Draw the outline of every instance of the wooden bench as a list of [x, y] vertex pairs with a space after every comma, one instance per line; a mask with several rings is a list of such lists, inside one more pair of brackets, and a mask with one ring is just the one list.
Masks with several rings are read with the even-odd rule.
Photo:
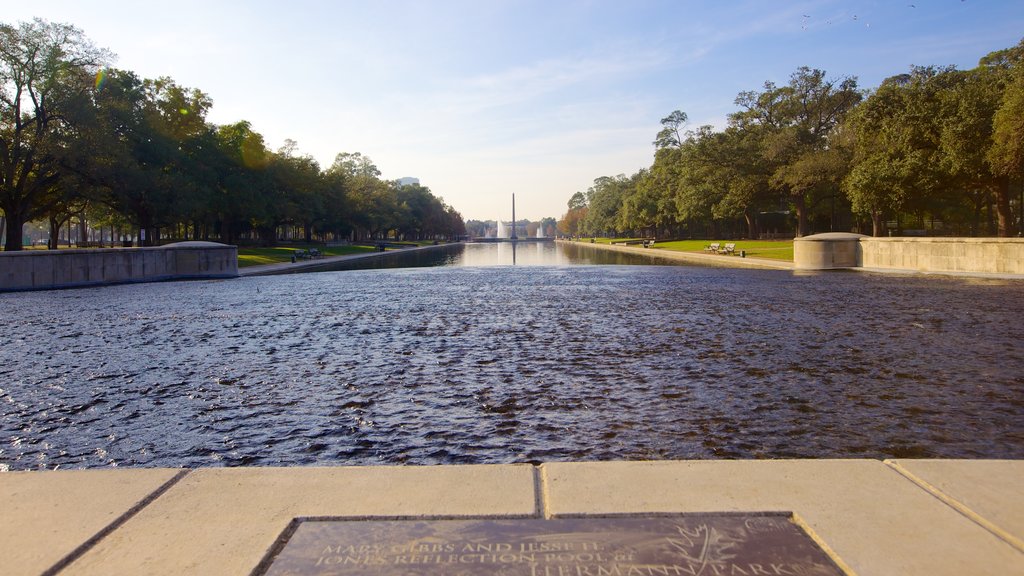
[[715, 242], [705, 246], [704, 251], [708, 252], [717, 253], [719, 250], [720, 244], [719, 242]]
[[716, 252], [719, 254], [725, 254], [729, 255], [735, 253], [735, 249], [736, 243], [727, 243]]
[[654, 247], [655, 243], [655, 239], [651, 239], [649, 240], [644, 240], [643, 243], [643, 247], [646, 248], [650, 248]]

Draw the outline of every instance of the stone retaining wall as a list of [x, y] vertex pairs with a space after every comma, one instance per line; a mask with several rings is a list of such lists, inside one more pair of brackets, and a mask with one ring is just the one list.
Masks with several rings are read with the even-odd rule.
[[909, 270], [927, 272], [948, 272], [1010, 274], [1024, 274], [1024, 239], [1004, 238], [880, 238], [867, 237], [860, 239], [860, 266], [867, 268]]
[[137, 282], [148, 282], [181, 279], [231, 278], [238, 276], [237, 261], [237, 247], [209, 242], [184, 242], [160, 247], [146, 248], [5, 252], [0, 254], [0, 291], [38, 290]]
[[1024, 275], [1024, 238], [941, 238], [873, 237], [841, 233], [826, 233], [796, 239], [794, 246], [794, 261], [796, 268], [814, 270], [841, 268], [857, 268], [938, 273]]

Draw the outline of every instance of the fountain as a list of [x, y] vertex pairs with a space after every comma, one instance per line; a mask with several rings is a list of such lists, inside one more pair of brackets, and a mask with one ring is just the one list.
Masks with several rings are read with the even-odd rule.
[[499, 239], [504, 238], [509, 238], [509, 234], [508, 229], [504, 222], [497, 220], [497, 226], [496, 233], [495, 237]]

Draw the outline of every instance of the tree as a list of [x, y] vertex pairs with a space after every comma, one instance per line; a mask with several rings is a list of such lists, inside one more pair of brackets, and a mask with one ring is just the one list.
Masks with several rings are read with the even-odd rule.
[[624, 174], [613, 177], [602, 177], [595, 179], [594, 184], [587, 191], [588, 210], [582, 224], [582, 233], [592, 235], [611, 235], [624, 230], [620, 216], [629, 181]]
[[[986, 158], [993, 173], [1006, 179], [1007, 183], [1009, 179], [1024, 180], [1024, 61], [1024, 39], [1018, 45], [1011, 49], [995, 52], [982, 59], [981, 66], [988, 66], [999, 70], [1005, 83], [1004, 89], [992, 122], [992, 144], [986, 154]], [[1001, 232], [1009, 236], [1009, 203], [1008, 185], [1005, 191], [1001, 189], [999, 199]], [[1024, 216], [1018, 214], [1022, 229], [1018, 231], [1024, 234]], [[1019, 206], [1018, 210], [1024, 215], [1024, 206]]]
[[264, 217], [268, 209], [267, 202], [272, 184], [266, 169], [270, 161], [270, 153], [266, 148], [263, 136], [253, 130], [249, 122], [241, 121], [234, 124], [218, 127], [216, 133], [220, 161], [217, 167], [218, 179], [218, 193], [211, 207], [218, 215], [221, 227], [221, 239], [229, 244], [235, 242], [240, 232], [251, 227], [253, 221]]
[[562, 233], [569, 236], [576, 236], [582, 233], [581, 224], [586, 217], [588, 209], [587, 204], [587, 197], [583, 192], [577, 191], [570, 199], [567, 204], [568, 210], [557, 223], [557, 229]]
[[185, 220], [193, 215], [200, 188], [209, 188], [209, 179], [200, 177], [209, 160], [205, 154], [210, 148], [205, 116], [212, 102], [202, 91], [183, 88], [170, 79], [142, 80], [133, 73], [119, 70], [105, 70], [105, 82], [96, 94], [96, 122], [86, 136], [90, 150], [85, 151], [80, 173], [109, 191], [105, 201], [140, 229], [144, 245], [154, 245], [159, 238], [159, 228]]
[[45, 213], [44, 196], [52, 191], [61, 176], [60, 161], [64, 146], [74, 127], [71, 122], [73, 109], [86, 103], [95, 73], [110, 57], [109, 53], [92, 45], [77, 28], [64, 24], [55, 24], [36, 19], [18, 26], [0, 24], [0, 206], [6, 217], [6, 250], [21, 250], [23, 225]]
[[951, 70], [932, 67], [913, 67], [910, 72], [889, 78], [851, 114], [848, 125], [853, 139], [853, 167], [843, 183], [855, 211], [871, 215], [874, 236], [883, 234], [884, 215], [895, 213], [909, 205], [921, 205], [922, 199], [935, 194], [943, 180], [939, 157], [940, 133], [935, 121], [942, 111], [933, 78]]
[[[944, 204], [955, 205], [964, 197], [964, 192], [980, 191], [979, 200], [993, 198], [996, 210], [998, 236], [1010, 236], [1012, 224], [1009, 196], [1010, 177], [993, 171], [987, 155], [993, 147], [993, 120], [1002, 97], [1005, 74], [980, 67], [968, 72], [947, 72], [948, 80], [941, 85], [942, 116], [939, 121], [941, 166], [949, 179], [950, 196]], [[980, 212], [981, 202], [977, 202], [976, 213]]]
[[325, 202], [327, 187], [327, 180], [315, 159], [308, 155], [296, 155], [297, 145], [293, 140], [286, 140], [285, 146], [271, 156], [268, 166], [271, 187], [266, 210], [256, 226], [264, 245], [272, 245], [276, 243], [278, 226], [287, 222], [301, 225], [304, 241], [309, 243], [313, 241], [314, 227], [326, 221], [327, 217]]
[[837, 80], [826, 80], [824, 71], [801, 67], [791, 77], [788, 86], [778, 87], [771, 83], [766, 83], [764, 92], [743, 92], [735, 100], [744, 110], [729, 117], [732, 125], [747, 129], [760, 128], [762, 157], [771, 164], [771, 183], [782, 190], [793, 204], [798, 220], [798, 235], [802, 236], [808, 233], [808, 209], [815, 199], [833, 193], [836, 178], [833, 171], [825, 169], [830, 136], [846, 115], [862, 99], [855, 78], [847, 77]]
[[1013, 73], [1007, 85], [993, 120], [993, 146], [986, 155], [995, 173], [1019, 179], [1024, 178], [1024, 67], [1018, 67]]
[[579, 209], [582, 208], [586, 208], [587, 204], [587, 199], [585, 193], [578, 191], [569, 198], [568, 205], [569, 210]]
[[687, 114], [679, 110], [675, 110], [668, 116], [659, 121], [663, 127], [658, 133], [653, 143], [657, 149], [670, 148], [678, 148], [682, 146], [682, 130], [688, 119]]

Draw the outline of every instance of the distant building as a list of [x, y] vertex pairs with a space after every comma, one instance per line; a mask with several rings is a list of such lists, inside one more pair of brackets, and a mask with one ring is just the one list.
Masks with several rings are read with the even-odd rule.
[[400, 187], [416, 185], [420, 185], [420, 179], [413, 177], [403, 177], [398, 179], [398, 184]]

